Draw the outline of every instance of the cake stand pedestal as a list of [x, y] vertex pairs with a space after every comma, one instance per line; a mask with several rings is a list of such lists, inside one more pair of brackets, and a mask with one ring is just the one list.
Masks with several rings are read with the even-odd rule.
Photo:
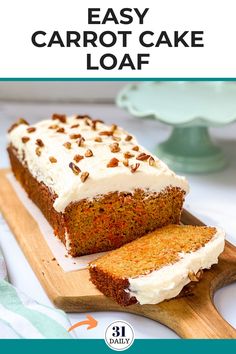
[[226, 166], [226, 160], [220, 148], [212, 143], [207, 127], [196, 126], [194, 127], [177, 127], [173, 128], [171, 135], [166, 141], [158, 145], [155, 152], [159, 158], [164, 160], [174, 170], [188, 173], [201, 173], [218, 171]]
[[158, 120], [173, 127], [172, 131], [168, 139], [157, 146], [155, 152], [158, 157], [164, 161], [175, 171], [189, 173], [205, 173], [218, 171], [226, 167], [227, 161], [220, 147], [214, 145], [211, 139], [208, 128], [211, 126], [221, 126], [234, 121], [236, 117], [236, 84], [220, 82], [168, 82], [147, 82], [140, 84], [134, 84], [126, 86], [117, 97], [117, 104], [121, 107], [125, 108], [133, 115], [140, 118], [150, 118]]

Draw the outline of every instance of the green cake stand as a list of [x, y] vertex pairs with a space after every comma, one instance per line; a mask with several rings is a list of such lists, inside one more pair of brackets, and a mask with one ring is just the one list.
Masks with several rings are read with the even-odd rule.
[[119, 94], [117, 98], [117, 102], [118, 106], [125, 108], [133, 115], [140, 118], [152, 118], [160, 121], [173, 127], [172, 131], [168, 139], [157, 146], [155, 152], [157, 156], [166, 162], [173, 170], [188, 173], [203, 173], [219, 171], [225, 167], [227, 161], [220, 147], [213, 143], [209, 133], [209, 127], [219, 127], [223, 125], [228, 124], [236, 120], [236, 84], [224, 82], [165, 82], [158, 81], [154, 82], [146, 82], [139, 84], [134, 84], [126, 86]]

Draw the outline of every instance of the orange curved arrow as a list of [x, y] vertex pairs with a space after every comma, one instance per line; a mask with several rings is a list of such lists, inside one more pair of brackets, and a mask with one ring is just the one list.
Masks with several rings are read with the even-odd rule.
[[87, 320], [81, 321], [76, 323], [69, 328], [68, 331], [69, 332], [78, 327], [84, 325], [88, 325], [87, 330], [88, 330], [92, 329], [96, 327], [98, 323], [98, 321], [94, 319], [91, 315], [87, 315]]

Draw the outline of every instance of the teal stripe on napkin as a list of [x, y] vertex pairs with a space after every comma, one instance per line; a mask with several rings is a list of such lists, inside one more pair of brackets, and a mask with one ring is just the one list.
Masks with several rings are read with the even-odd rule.
[[4, 258], [0, 249], [0, 323], [1, 329], [0, 338], [5, 338], [10, 332], [13, 338], [30, 338], [65, 339], [71, 339], [72, 337], [67, 331], [70, 326], [70, 323], [66, 315], [63, 311], [40, 304], [18, 290], [7, 281], [7, 272]]

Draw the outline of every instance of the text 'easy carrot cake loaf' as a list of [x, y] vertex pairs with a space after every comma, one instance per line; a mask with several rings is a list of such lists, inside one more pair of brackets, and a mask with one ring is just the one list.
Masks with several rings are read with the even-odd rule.
[[193, 281], [199, 281], [203, 269], [208, 269], [214, 264], [218, 263], [218, 257], [223, 252], [225, 240], [225, 235], [223, 231], [214, 227], [192, 226], [169, 225], [159, 229], [101, 257], [90, 263], [90, 271], [91, 281], [95, 284], [97, 288], [107, 296], [112, 298], [121, 305], [125, 306], [137, 303], [144, 304], [156, 304], [164, 300], [174, 298], [180, 293], [184, 286]]
[[94, 120], [87, 116], [78, 116], [68, 117], [64, 115], [54, 114], [50, 119], [42, 121], [34, 125], [30, 125], [22, 118], [10, 128], [8, 134], [9, 145], [8, 149], [13, 173], [33, 201], [41, 210], [53, 228], [55, 234], [64, 243], [69, 254], [73, 256], [83, 255], [115, 249], [161, 226], [179, 223], [180, 217], [185, 195], [188, 190], [188, 184], [185, 178], [176, 175], [161, 161], [137, 143], [136, 138], [114, 124], [109, 126], [105, 124], [100, 120]]

